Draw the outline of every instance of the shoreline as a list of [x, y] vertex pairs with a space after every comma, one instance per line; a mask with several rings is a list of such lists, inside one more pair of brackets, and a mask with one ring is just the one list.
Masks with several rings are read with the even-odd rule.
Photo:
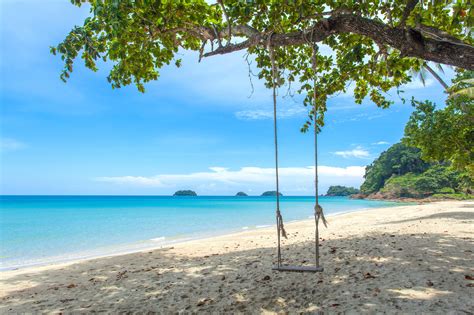
[[[257, 225], [250, 227], [247, 226], [241, 227], [241, 230], [229, 230], [217, 231], [213, 233], [192, 236], [188, 236], [174, 240], [166, 240], [166, 237], [157, 237], [165, 240], [160, 244], [144, 246], [139, 248], [133, 249], [130, 247], [136, 247], [140, 244], [144, 244], [149, 242], [153, 242], [154, 239], [144, 240], [136, 242], [111, 246], [111, 252], [103, 254], [91, 254], [91, 252], [103, 250], [106, 248], [100, 248], [78, 253], [72, 253], [68, 255], [78, 255], [78, 257], [68, 258], [61, 256], [54, 256], [46, 258], [42, 262], [11, 266], [4, 267], [0, 265], [0, 275], [7, 272], [36, 270], [38, 268], [43, 268], [68, 266], [74, 264], [104, 258], [109, 258], [126, 255], [169, 248], [178, 245], [184, 245], [190, 242], [199, 241], [212, 241], [214, 238], [238, 236], [243, 233], [259, 231], [265, 229], [275, 229], [276, 224], [268, 225]], [[415, 205], [408, 201], [406, 202], [399, 202], [403, 205], [381, 207], [379, 208], [364, 208], [353, 210], [342, 211], [326, 215], [327, 219], [347, 214], [371, 211], [376, 211], [381, 209], [402, 207]], [[302, 224], [315, 222], [312, 215], [305, 219], [287, 221], [284, 225]], [[122, 247], [122, 250], [118, 249]]]
[[394, 202], [407, 203], [412, 203], [423, 204], [440, 202], [463, 201], [470, 201], [474, 200], [474, 197], [470, 198], [461, 199], [457, 198], [451, 198], [447, 197], [443, 198], [440, 197], [434, 198], [430, 196], [422, 198], [408, 197], [387, 197], [383, 195], [376, 194], [363, 195], [365, 194], [357, 194], [349, 195], [348, 197], [353, 200], [357, 200], [380, 201]]
[[[0, 313], [88, 313], [97, 312], [120, 313], [124, 312], [157, 313], [314, 313], [318, 312], [337, 313], [353, 312], [362, 313], [470, 313], [474, 307], [472, 292], [474, 285], [473, 248], [474, 201], [455, 201], [372, 209], [332, 215], [328, 227], [320, 229], [321, 263], [325, 271], [321, 273], [284, 273], [271, 270], [276, 258], [275, 226], [175, 244], [171, 247], [78, 262], [0, 272]], [[309, 219], [285, 224], [289, 239], [282, 239], [283, 264], [309, 266], [314, 265], [314, 221]]]

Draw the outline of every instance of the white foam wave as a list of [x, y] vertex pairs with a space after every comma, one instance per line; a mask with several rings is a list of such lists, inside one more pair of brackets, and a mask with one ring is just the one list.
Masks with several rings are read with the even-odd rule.
[[165, 239], [165, 237], [159, 237], [150, 239], [152, 241], [156, 241], [157, 242], [166, 240]]

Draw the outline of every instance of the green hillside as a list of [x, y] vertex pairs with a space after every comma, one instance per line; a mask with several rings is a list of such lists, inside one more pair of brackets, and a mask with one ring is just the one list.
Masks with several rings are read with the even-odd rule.
[[469, 199], [473, 198], [472, 193], [472, 182], [467, 173], [453, 168], [449, 162], [444, 163], [434, 162], [429, 163], [424, 161], [421, 157], [421, 152], [419, 149], [407, 146], [401, 143], [397, 143], [384, 152], [371, 164], [366, 169], [365, 178], [364, 182], [361, 186], [361, 193], [369, 197], [393, 199], [402, 198], [424, 198], [428, 197], [439, 198]]

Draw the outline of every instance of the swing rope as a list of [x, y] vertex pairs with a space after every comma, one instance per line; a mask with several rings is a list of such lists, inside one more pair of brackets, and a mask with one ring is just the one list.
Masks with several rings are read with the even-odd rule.
[[320, 267], [319, 239], [319, 224], [320, 218], [326, 228], [327, 226], [327, 222], [323, 212], [323, 208], [319, 205], [318, 174], [318, 136], [319, 130], [317, 122], [317, 110], [318, 110], [316, 98], [317, 96], [316, 86], [317, 86], [316, 78], [315, 74], [317, 69], [317, 58], [318, 46], [313, 44], [312, 49], [312, 56], [311, 60], [314, 73], [313, 86], [313, 113], [314, 135], [314, 150], [315, 180], [314, 178], [315, 186], [315, 204], [314, 208], [315, 228], [315, 257], [316, 267]]
[[273, 31], [268, 34], [267, 43], [267, 47], [271, 64], [272, 93], [273, 99], [274, 144], [275, 152], [276, 197], [276, 212], [277, 234], [277, 266], [276, 270], [283, 271], [297, 271], [301, 272], [306, 271], [324, 271], [320, 264], [319, 241], [319, 223], [320, 219], [327, 228], [327, 222], [323, 213], [323, 209], [319, 204], [318, 175], [318, 137], [319, 129], [317, 123], [317, 118], [318, 108], [316, 99], [317, 95], [316, 89], [317, 85], [316, 75], [317, 65], [317, 59], [318, 45], [312, 46], [312, 54], [311, 61], [314, 74], [313, 85], [313, 107], [314, 139], [314, 151], [315, 177], [314, 181], [315, 185], [315, 204], [314, 208], [315, 228], [315, 260], [316, 268], [306, 267], [282, 266], [281, 249], [281, 236], [287, 238], [280, 209], [279, 171], [278, 155], [277, 100], [278, 71], [275, 60], [274, 51], [271, 42]]
[[277, 129], [277, 91], [276, 93], [277, 85], [277, 69], [274, 56], [274, 52], [273, 48], [271, 44], [271, 39], [274, 32], [271, 32], [268, 37], [267, 46], [271, 63], [272, 71], [272, 91], [273, 101], [274, 135], [275, 161], [276, 188], [276, 212], [277, 234], [277, 265], [281, 267], [281, 236], [288, 238], [284, 227], [283, 220], [280, 209], [280, 201], [279, 178], [278, 148]]

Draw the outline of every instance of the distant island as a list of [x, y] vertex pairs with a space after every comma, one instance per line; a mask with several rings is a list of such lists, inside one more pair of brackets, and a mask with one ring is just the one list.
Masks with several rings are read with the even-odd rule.
[[359, 192], [359, 190], [355, 188], [337, 185], [335, 186], [330, 186], [326, 194], [326, 196], [347, 196], [360, 193]]
[[[267, 191], [261, 194], [263, 195], [260, 196], [276, 196], [277, 194], [277, 192], [275, 191]], [[279, 196], [283, 196], [282, 193], [279, 193]]]
[[241, 191], [237, 193], [236, 196], [243, 196], [241, 197], [245, 196], [249, 196], [244, 192]]
[[178, 190], [180, 191], [176, 191], [173, 196], [197, 196], [196, 192], [195, 192], [191, 190]]

